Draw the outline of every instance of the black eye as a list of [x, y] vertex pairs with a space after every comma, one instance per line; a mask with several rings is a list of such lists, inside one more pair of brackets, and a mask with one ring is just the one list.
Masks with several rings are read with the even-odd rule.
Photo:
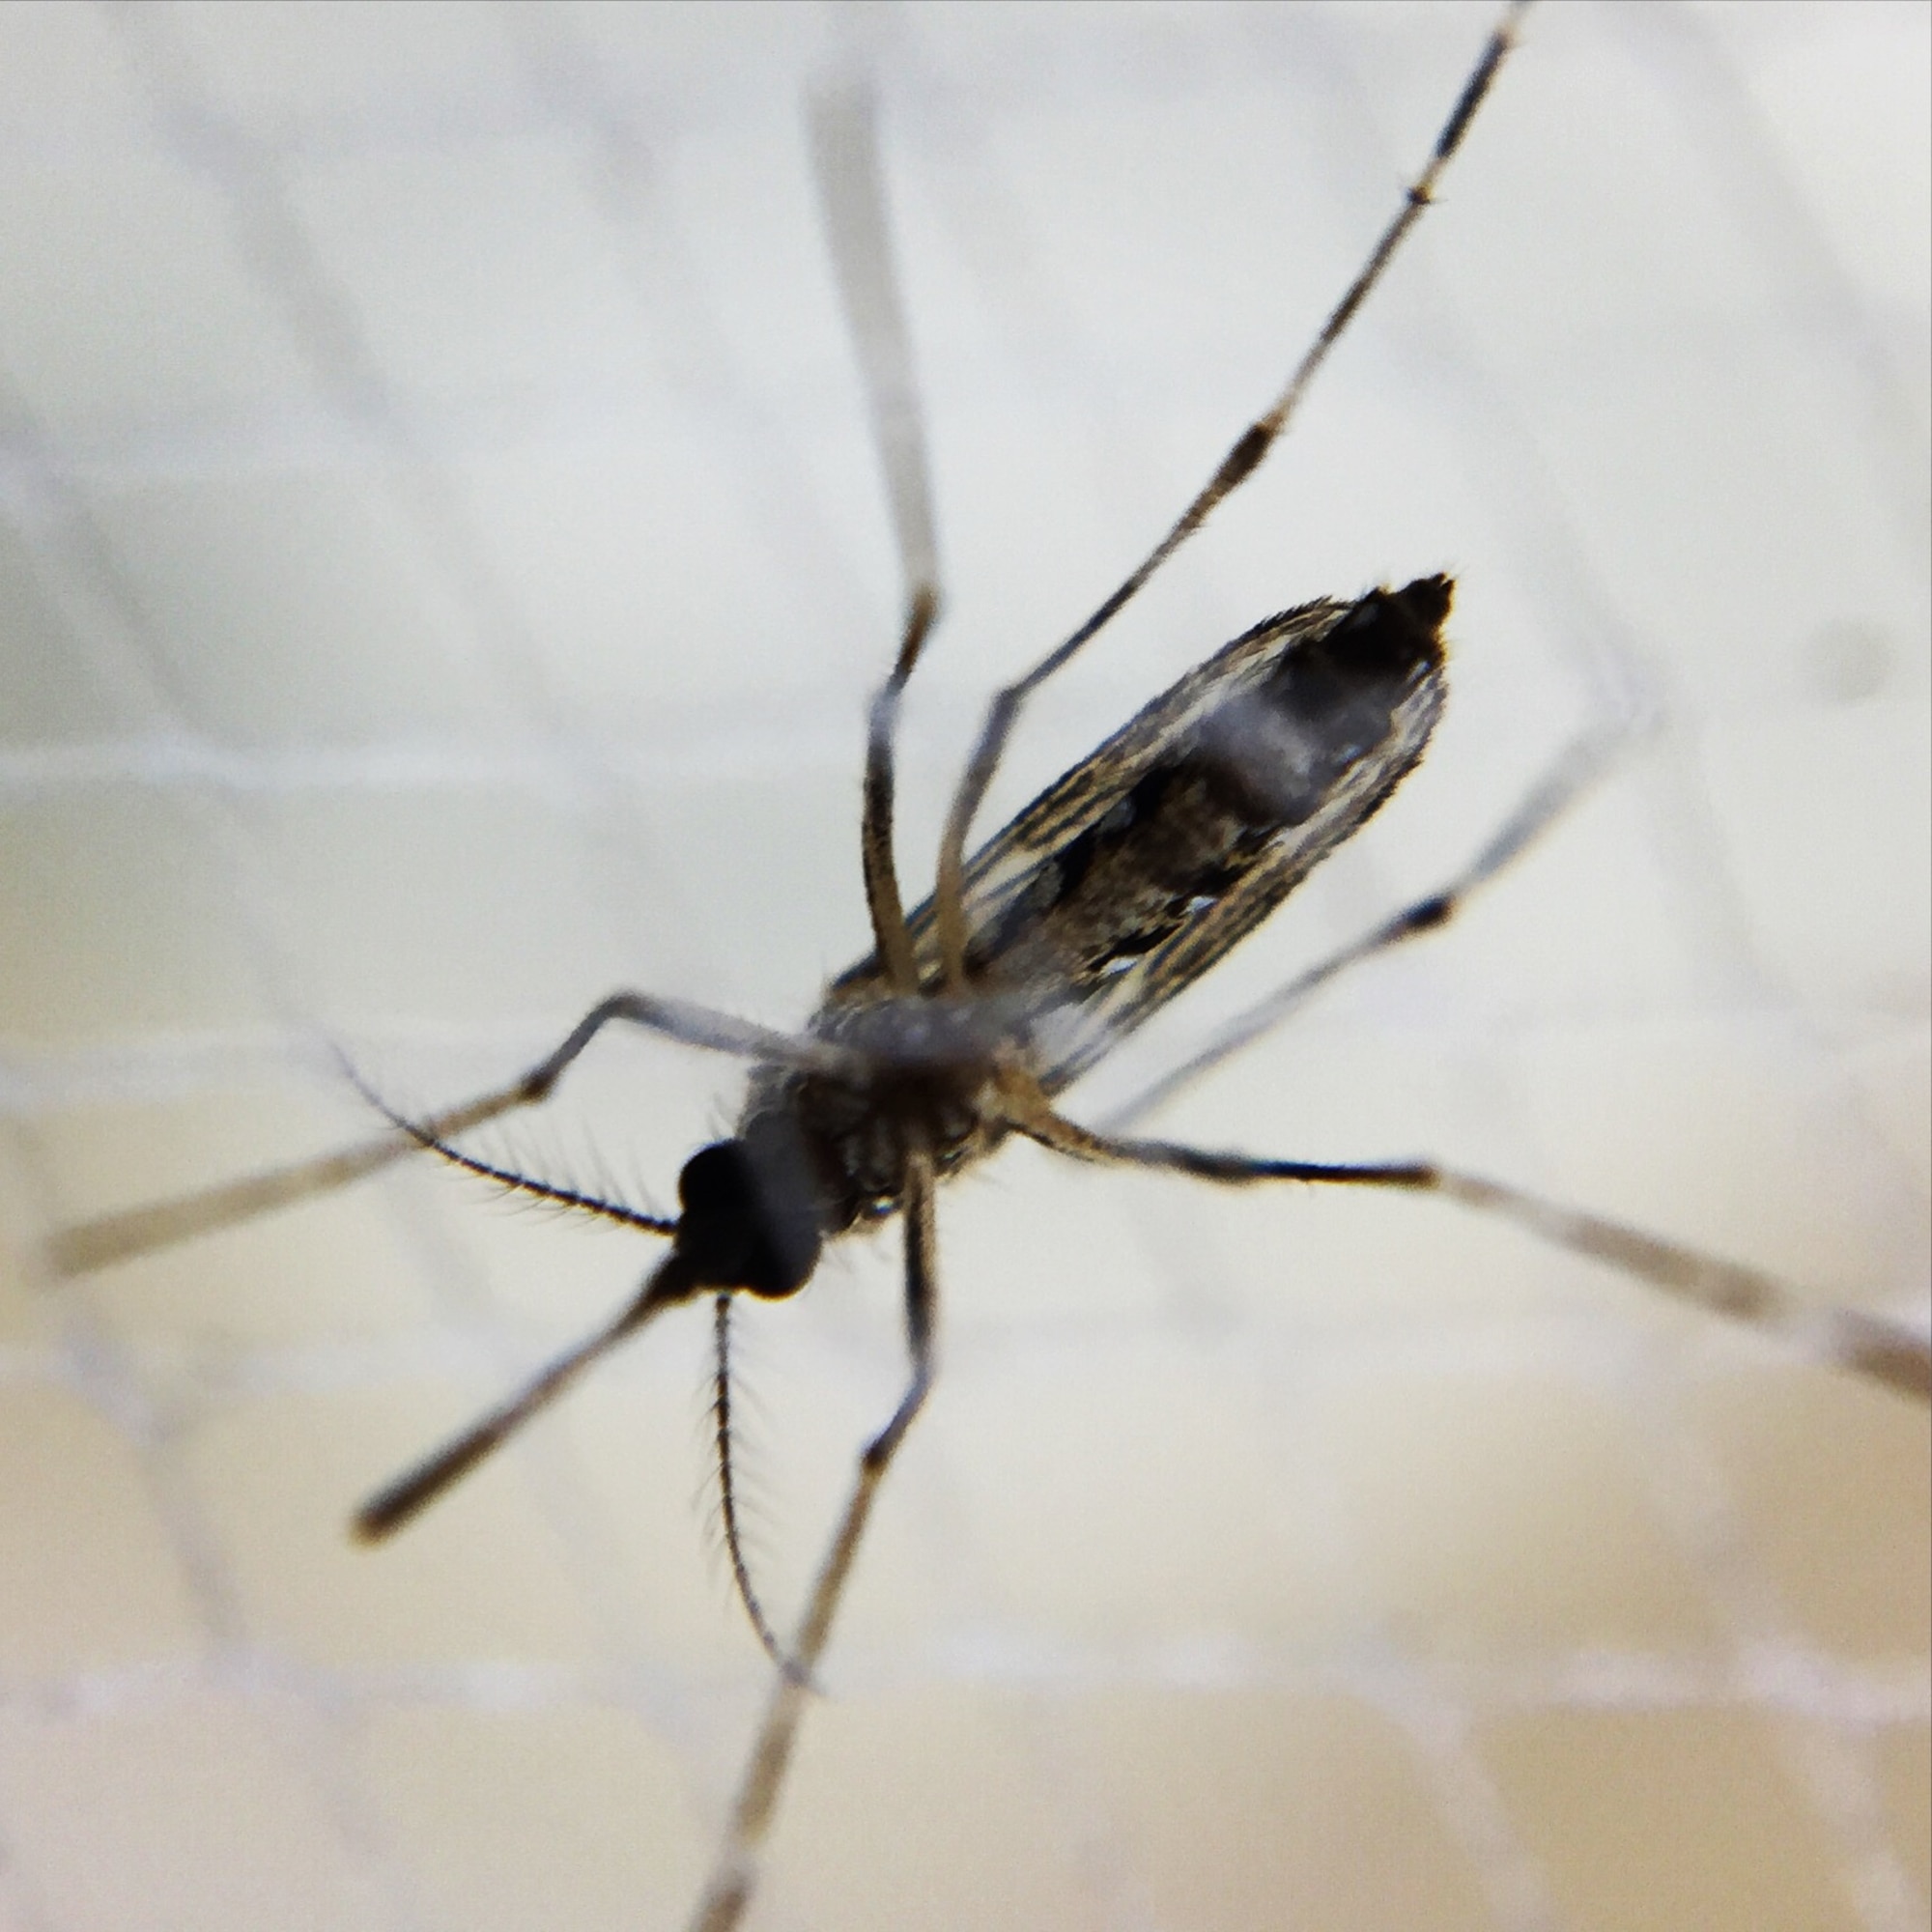
[[678, 1179], [682, 1209], [676, 1238], [696, 1281], [705, 1287], [742, 1290], [775, 1299], [796, 1293], [811, 1275], [823, 1241], [816, 1202], [796, 1163], [777, 1158], [771, 1150], [729, 1139], [701, 1149], [687, 1161]]
[[737, 1143], [728, 1141], [704, 1147], [688, 1159], [680, 1174], [677, 1190], [685, 1215], [709, 1220], [740, 1211], [747, 1192], [748, 1180], [742, 1150]]

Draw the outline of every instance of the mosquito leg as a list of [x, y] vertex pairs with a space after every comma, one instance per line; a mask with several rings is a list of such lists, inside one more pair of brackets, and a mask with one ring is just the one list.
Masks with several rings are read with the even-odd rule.
[[895, 991], [915, 993], [918, 981], [893, 851], [895, 737], [901, 697], [940, 609], [936, 539], [921, 408], [892, 247], [877, 153], [875, 98], [864, 84], [848, 83], [816, 93], [810, 107], [812, 156], [832, 259], [863, 376], [873, 438], [883, 473], [904, 584], [905, 614], [898, 657], [870, 706], [865, 781], [862, 855], [867, 904], [881, 961]]
[[787, 1666], [781, 1671], [744, 1774], [731, 1817], [705, 1893], [692, 1921], [692, 1932], [729, 1932], [739, 1924], [756, 1886], [758, 1858], [776, 1813], [809, 1690], [823, 1652], [880, 1483], [930, 1390], [934, 1373], [933, 1341], [937, 1290], [933, 1164], [928, 1148], [910, 1151], [905, 1174], [906, 1317], [913, 1376], [890, 1421], [864, 1450], [846, 1507], [817, 1577]]
[[615, 1022], [637, 1025], [691, 1046], [805, 1071], [848, 1077], [866, 1070], [860, 1056], [807, 1037], [786, 1035], [692, 1002], [627, 991], [610, 997], [589, 1011], [559, 1047], [502, 1095], [509, 1107], [546, 1099], [562, 1074], [606, 1025]]
[[1367, 958], [1448, 924], [1472, 895], [1501, 872], [1598, 783], [1632, 735], [1619, 728], [1585, 734], [1567, 749], [1468, 866], [1442, 887], [1391, 916], [1373, 930], [1323, 959], [1223, 1025], [1199, 1051], [1110, 1114], [1105, 1124], [1114, 1132], [1127, 1127], [1287, 1019], [1327, 983]]
[[1077, 655], [1203, 524], [1218, 504], [1251, 476], [1287, 426], [1313, 379], [1432, 200], [1440, 176], [1455, 155], [1514, 43], [1529, 0], [1511, 0], [1467, 78], [1425, 165], [1409, 185], [1400, 208], [1271, 406], [1243, 431], [1209, 479], [1153, 549], [1085, 622], [1015, 682], [1002, 689], [993, 699], [948, 816], [940, 849], [934, 903], [939, 945], [950, 985], [965, 987], [964, 852], [972, 825], [1026, 699]]
[[[74, 1277], [246, 1221], [301, 1201], [333, 1192], [416, 1150], [417, 1139], [397, 1131], [325, 1156], [264, 1172], [168, 1200], [115, 1212], [56, 1231], [43, 1249], [49, 1267], [58, 1278]], [[522, 1103], [493, 1095], [469, 1108], [452, 1110], [424, 1124], [424, 1131], [440, 1136], [458, 1133]]]
[[423, 1147], [438, 1148], [463, 1132], [517, 1109], [546, 1101], [563, 1073], [606, 1025], [618, 1021], [644, 1027], [689, 1045], [807, 1070], [850, 1074], [864, 1066], [850, 1051], [802, 1037], [778, 1033], [692, 1003], [624, 991], [594, 1007], [553, 1053], [512, 1084], [450, 1110], [349, 1149], [166, 1201], [110, 1214], [55, 1233], [44, 1250], [51, 1269], [59, 1277], [78, 1275], [335, 1190]]
[[514, 1396], [372, 1496], [355, 1514], [352, 1529], [360, 1542], [381, 1542], [407, 1524], [526, 1423], [570, 1387], [591, 1364], [643, 1326], [665, 1308], [688, 1300], [696, 1291], [675, 1250], [652, 1273], [632, 1302], [610, 1323], [550, 1364]]
[[1808, 1355], [1921, 1402], [1932, 1402], [1932, 1343], [1899, 1324], [1855, 1310], [1817, 1306], [1777, 1278], [1506, 1184], [1427, 1162], [1335, 1164], [1265, 1159], [1169, 1143], [1096, 1134], [1024, 1099], [1010, 1105], [1013, 1127], [1042, 1145], [1081, 1159], [1166, 1169], [1231, 1185], [1279, 1180], [1390, 1188], [1436, 1193], [1469, 1208], [1509, 1220], [1549, 1243], [1604, 1262], [1690, 1304], [1785, 1337]]

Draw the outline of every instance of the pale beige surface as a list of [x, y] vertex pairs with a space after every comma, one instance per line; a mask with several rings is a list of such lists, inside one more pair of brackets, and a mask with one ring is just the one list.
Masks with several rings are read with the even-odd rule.
[[[329, 1058], [338, 1043], [400, 1104], [455, 1098], [519, 1065], [625, 981], [790, 1022], [865, 941], [854, 830], [862, 705], [891, 648], [894, 567], [805, 172], [798, 100], [842, 29], [812, 8], [346, 6], [0, 8], [0, 1927], [6, 1932], [593, 1932], [682, 1922], [766, 1678], [706, 1540], [705, 1316], [675, 1316], [388, 1550], [355, 1551], [340, 1532], [361, 1494], [611, 1308], [647, 1261], [636, 1239], [507, 1212], [454, 1177], [417, 1170], [51, 1293], [35, 1244], [59, 1222], [355, 1137], [368, 1122]], [[758, 1926], [1086, 1931], [1912, 1932], [1928, 1887], [1926, 1418], [1666, 1308], [1639, 1288], [1426, 1203], [1208, 1194], [1013, 1155], [945, 1198], [945, 1379], [884, 1498], [806, 1740]], [[1360, 977], [1162, 1117], [1170, 1131], [1305, 1155], [1440, 1153], [1924, 1321], [1927, 1203], [1926, 10], [1849, 6], [1546, 9], [1418, 242], [1267, 470], [1030, 724], [995, 805], [1011, 806], [1203, 653], [1271, 609], [1445, 566], [1460, 575], [1451, 718], [1389, 813], [1082, 1104], [1119, 1099], [1234, 1007], [1460, 864], [1569, 736], [1645, 685], [1666, 717], [1658, 741], [1453, 932]], [[919, 363], [928, 394], [951, 614], [908, 720], [903, 862], [918, 875], [978, 702], [1102, 594], [1279, 380], [1430, 140], [1491, 14], [1487, 7], [867, 10]], [[858, 1443], [901, 1375], [890, 1236], [740, 1325], [759, 1577], [788, 1616]], [[730, 1067], [626, 1040], [496, 1151], [663, 1207], [683, 1155], [732, 1117]]]

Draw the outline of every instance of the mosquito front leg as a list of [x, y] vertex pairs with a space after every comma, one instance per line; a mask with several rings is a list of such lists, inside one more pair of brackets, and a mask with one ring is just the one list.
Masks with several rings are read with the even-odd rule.
[[929, 1147], [908, 1150], [904, 1179], [906, 1322], [913, 1376], [891, 1419], [865, 1448], [842, 1517], [820, 1568], [787, 1664], [781, 1671], [747, 1767], [707, 1889], [692, 1921], [692, 1932], [729, 1932], [739, 1924], [756, 1888], [759, 1856], [776, 1813], [804, 1709], [880, 1484], [930, 1391], [934, 1369], [933, 1344], [937, 1294], [936, 1232], [934, 1210], [935, 1170]]
[[899, 655], [869, 708], [861, 852], [867, 904], [881, 961], [895, 991], [916, 993], [918, 980], [893, 850], [895, 733], [901, 698], [940, 608], [936, 537], [921, 408], [886, 215], [876, 139], [876, 104], [869, 88], [851, 83], [818, 93], [810, 106], [812, 155], [833, 262], [862, 372], [874, 441], [886, 486], [904, 586], [905, 610]]
[[1160, 1141], [1114, 1137], [1078, 1126], [1044, 1105], [1012, 1102], [1012, 1126], [1043, 1146], [1084, 1160], [1164, 1169], [1229, 1185], [1282, 1180], [1434, 1192], [1476, 1210], [1501, 1216], [1554, 1245], [1600, 1260], [1691, 1305], [1778, 1334], [1810, 1356], [1921, 1402], [1932, 1402], [1932, 1344], [1903, 1326], [1859, 1311], [1818, 1306], [1777, 1278], [1598, 1215], [1553, 1203], [1515, 1186], [1427, 1162], [1335, 1164], [1267, 1159]]
[[[62, 1279], [81, 1275], [205, 1235], [341, 1188], [418, 1149], [418, 1137], [401, 1129], [330, 1154], [260, 1173], [168, 1200], [111, 1213], [57, 1231], [47, 1240], [44, 1252], [50, 1270]], [[452, 1136], [526, 1103], [514, 1087], [438, 1116], [423, 1124], [422, 1131], [435, 1138]]]
[[848, 1075], [865, 1069], [852, 1054], [819, 1041], [784, 1035], [690, 1002], [627, 991], [610, 997], [588, 1012], [555, 1050], [511, 1084], [456, 1107], [352, 1148], [166, 1201], [109, 1214], [58, 1232], [48, 1239], [45, 1254], [52, 1271], [61, 1278], [82, 1274], [339, 1189], [412, 1151], [438, 1145], [510, 1112], [547, 1100], [564, 1072], [606, 1026], [615, 1022], [640, 1026], [691, 1046], [805, 1070]]
[[1315, 376], [1432, 200], [1440, 176], [1453, 157], [1517, 39], [1520, 19], [1532, 0], [1511, 0], [1437, 137], [1432, 154], [1353, 280], [1270, 407], [1242, 432], [1208, 480], [1154, 548], [1085, 622], [1018, 680], [1001, 690], [993, 699], [943, 830], [934, 899], [937, 933], [949, 984], [965, 990], [964, 853], [971, 828], [1026, 699], [1077, 655], [1207, 520], [1257, 469], [1287, 426]]

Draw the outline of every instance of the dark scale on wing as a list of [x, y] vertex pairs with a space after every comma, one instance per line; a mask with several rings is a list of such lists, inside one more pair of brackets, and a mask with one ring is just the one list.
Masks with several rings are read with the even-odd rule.
[[1254, 822], [1238, 789], [1211, 757], [1193, 751], [1149, 772], [1104, 817], [1041, 864], [1026, 888], [991, 925], [975, 934], [967, 952], [973, 978], [1020, 985], [1054, 985], [1072, 992], [1165, 944], [1193, 914], [1207, 910], [1244, 873], [1266, 834]]
[[1257, 626], [1179, 682], [991, 838], [967, 867], [969, 998], [941, 997], [944, 978], [929, 901], [908, 920], [923, 997], [894, 997], [873, 956], [835, 980], [810, 1028], [817, 1037], [860, 1046], [883, 1070], [867, 1083], [765, 1068], [754, 1076], [739, 1133], [791, 1151], [782, 1185], [761, 1179], [767, 1195], [795, 1202], [796, 1177], [810, 1170], [818, 1224], [827, 1236], [896, 1207], [902, 1183], [905, 1122], [916, 1119], [942, 1173], [981, 1155], [1002, 1138], [977, 1102], [998, 1043], [1019, 1049], [1046, 1092], [1058, 1093], [1118, 1038], [1212, 965], [1383, 802], [1421, 755], [1443, 699], [1441, 627], [1451, 603], [1452, 583], [1439, 576], [1354, 601], [1306, 606]]
[[[1335, 793], [1338, 783], [1390, 738], [1397, 707], [1441, 666], [1440, 625], [1448, 611], [1449, 584], [1437, 578], [1361, 599], [1332, 628], [1285, 651], [1266, 677], [1199, 719], [1103, 815], [1045, 859], [1000, 913], [973, 936], [968, 957], [976, 978], [1015, 987], [1055, 987], [1076, 1001], [1207, 917], [1249, 876], [1288, 830], [1305, 825]], [[1406, 765], [1397, 770], [1368, 810], [1384, 798]]]
[[1450, 606], [1448, 580], [1437, 578], [1413, 582], [1399, 593], [1377, 591], [1359, 601], [1332, 630], [1288, 652], [1252, 702], [1237, 702], [1208, 717], [1202, 729], [1200, 753], [1239, 790], [1256, 820], [1277, 826], [1304, 824], [1329, 796], [1344, 772], [1376, 750], [1389, 736], [1397, 704], [1426, 672], [1440, 670], [1442, 653], [1438, 633]]

